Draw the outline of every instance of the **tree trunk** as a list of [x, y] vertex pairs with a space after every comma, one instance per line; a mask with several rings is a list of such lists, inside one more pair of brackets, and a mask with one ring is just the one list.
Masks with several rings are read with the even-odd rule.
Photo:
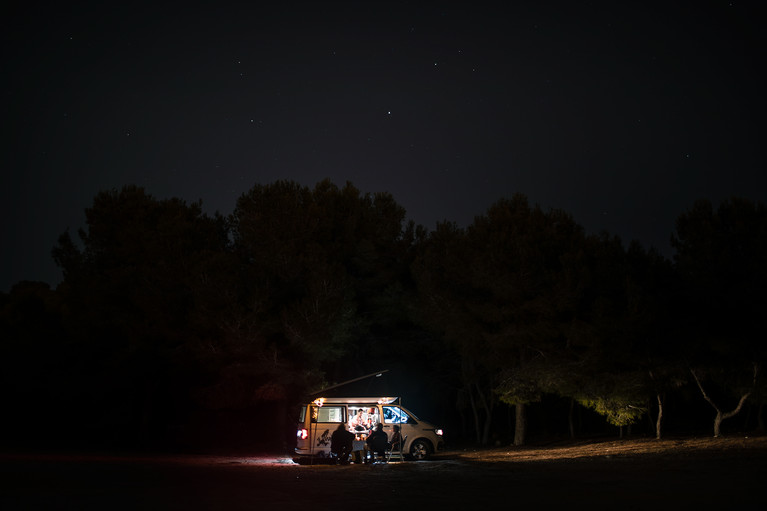
[[525, 404], [521, 403], [517, 403], [515, 406], [516, 412], [515, 430], [514, 439], [514, 446], [520, 446], [525, 444], [526, 427]]
[[714, 437], [719, 437], [720, 435], [721, 423], [723, 419], [723, 415], [721, 411], [717, 408], [716, 411], [717, 412], [714, 421]]
[[493, 405], [492, 396], [489, 400], [478, 384], [476, 385], [478, 394], [481, 402], [482, 407], [485, 413], [485, 423], [482, 432], [481, 445], [487, 445], [489, 441], [490, 431], [492, 424]]
[[483, 445], [488, 445], [490, 441], [490, 436], [491, 422], [490, 415], [488, 412], [485, 424], [483, 429], [482, 444]]
[[459, 409], [460, 423], [461, 424], [460, 429], [461, 436], [464, 437], [467, 433], [467, 420], [465, 412], [464, 414], [464, 409], [460, 408], [462, 409]]
[[490, 405], [485, 407], [486, 413], [486, 421], [484, 427], [482, 444], [487, 445], [490, 440], [490, 432], [492, 424], [492, 418], [493, 408], [492, 403]]
[[656, 430], [656, 424], [655, 419], [652, 414], [652, 403], [648, 400], [647, 415], [648, 423], [651, 429], [655, 432]]
[[283, 398], [278, 400], [276, 407], [277, 409], [277, 425], [281, 433], [280, 437], [282, 441], [283, 449], [287, 451], [289, 447], [290, 443], [294, 436], [289, 426], [292, 417], [289, 416], [287, 399]]
[[716, 411], [716, 416], [714, 420], [714, 437], [720, 437], [720, 432], [721, 424], [724, 420], [732, 417], [739, 413], [742, 408], [744, 403], [751, 393], [756, 384], [756, 380], [758, 372], [758, 365], [754, 364], [753, 382], [752, 389], [741, 396], [739, 401], [737, 407], [729, 412], [723, 412], [706, 393], [695, 371], [691, 368], [690, 370], [704, 398]]
[[663, 401], [659, 392], [656, 396], [658, 404], [658, 413], [656, 421], [656, 428], [655, 426], [656, 434], [656, 439], [660, 440], [662, 435], [661, 431], [663, 412]]
[[141, 389], [141, 407], [139, 427], [139, 438], [141, 442], [144, 442], [152, 436], [151, 428], [153, 420], [154, 402], [155, 391], [156, 385], [149, 381], [149, 379], [144, 379]]
[[573, 417], [575, 405], [575, 400], [571, 398], [570, 402], [568, 418], [568, 422], [570, 438], [573, 439], [575, 438], [575, 434], [574, 419]]
[[472, 412], [474, 419], [475, 430], [476, 440], [477, 444], [481, 444], [481, 430], [479, 416], [475, 400], [473, 394], [473, 390], [471, 385], [468, 385], [468, 391]]

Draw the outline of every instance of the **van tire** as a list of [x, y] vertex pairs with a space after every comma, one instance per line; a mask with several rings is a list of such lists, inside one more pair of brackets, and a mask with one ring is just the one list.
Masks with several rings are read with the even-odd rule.
[[428, 459], [433, 451], [431, 444], [428, 440], [424, 439], [417, 439], [412, 442], [410, 449], [410, 455], [413, 460], [419, 461]]

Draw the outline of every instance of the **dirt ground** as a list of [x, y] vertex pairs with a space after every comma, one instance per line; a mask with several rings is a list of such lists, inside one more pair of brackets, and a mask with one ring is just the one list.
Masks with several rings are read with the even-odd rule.
[[286, 454], [265, 454], [243, 456], [155, 455], [0, 454], [0, 509], [346, 509], [360, 505], [363, 509], [406, 508], [417, 505], [449, 509], [471, 506], [534, 506], [538, 509], [569, 508], [609, 509], [730, 509], [763, 501], [767, 484], [767, 436], [754, 437], [590, 440], [533, 446], [443, 451], [429, 461], [366, 465], [295, 465]]

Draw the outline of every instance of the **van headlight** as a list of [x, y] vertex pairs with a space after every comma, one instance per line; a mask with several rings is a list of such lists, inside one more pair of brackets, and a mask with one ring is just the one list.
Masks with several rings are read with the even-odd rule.
[[438, 428], [434, 430], [436, 435], [443, 436], [443, 430], [439, 428]]

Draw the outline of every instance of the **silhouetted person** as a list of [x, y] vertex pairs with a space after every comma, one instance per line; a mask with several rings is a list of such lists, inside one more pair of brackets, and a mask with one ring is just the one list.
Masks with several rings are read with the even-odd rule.
[[393, 431], [392, 436], [390, 442], [390, 449], [393, 451], [399, 451], [401, 448], [400, 444], [402, 440], [400, 429], [401, 429], [399, 425], [393, 425]]
[[383, 431], [383, 427], [381, 423], [377, 423], [375, 429], [368, 437], [366, 441], [374, 458], [377, 455], [384, 459], [388, 444], [388, 435]]
[[349, 456], [352, 451], [355, 435], [347, 430], [344, 423], [340, 423], [331, 436], [331, 452], [337, 455], [339, 463], [349, 463]]

